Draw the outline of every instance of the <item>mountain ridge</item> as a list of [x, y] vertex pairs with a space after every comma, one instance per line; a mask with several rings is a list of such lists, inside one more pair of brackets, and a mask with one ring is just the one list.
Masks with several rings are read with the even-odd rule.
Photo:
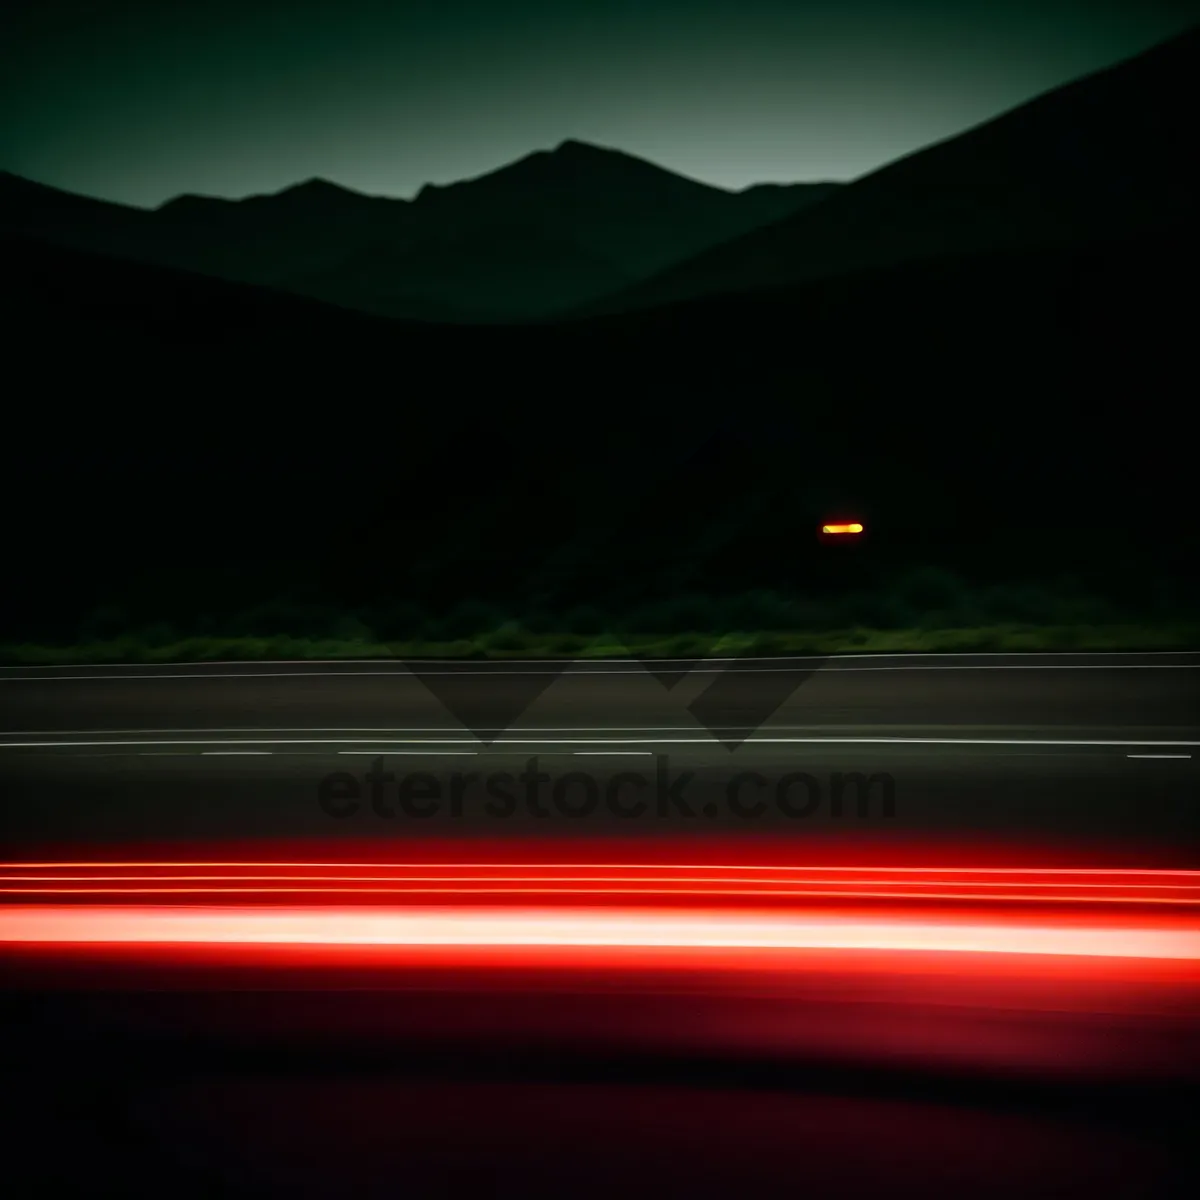
[[[412, 200], [366, 195], [319, 177], [239, 200], [184, 195], [153, 211], [118, 205], [0, 174], [0, 227], [104, 253], [315, 295], [314, 287], [338, 304], [395, 316], [389, 296], [440, 297], [429, 313], [401, 311], [422, 320], [468, 310], [484, 321], [551, 321], [796, 284], [944, 256], [1023, 247], [1051, 247], [1182, 225], [1200, 208], [1200, 192], [1188, 167], [1195, 133], [1190, 117], [1200, 90], [1200, 25], [1111, 67], [1090, 73], [848, 183], [759, 184], [734, 192], [687, 178], [634, 155], [570, 138], [468, 179], [423, 188]], [[550, 270], [553, 245], [561, 262]]]
[[917, 260], [931, 254], [966, 252], [1010, 245], [1062, 244], [1127, 228], [1166, 226], [1197, 210], [1200, 200], [1188, 162], [1195, 132], [1189, 114], [1200, 97], [1200, 25], [1128, 59], [1049, 90], [966, 131], [913, 152], [847, 184], [815, 206], [741, 234], [597, 304], [582, 307], [578, 315], [663, 304], [700, 295], [729, 293]]
[[[737, 193], [692, 180], [622, 151], [569, 139], [468, 179], [424, 188], [412, 199], [369, 195], [316, 175], [274, 192], [231, 198], [185, 192], [150, 210], [91, 199], [6, 174], [0, 176], [0, 228], [135, 260], [202, 272], [222, 278], [322, 295], [336, 303], [388, 315], [398, 315], [391, 296], [441, 296], [428, 312], [411, 313], [405, 301], [399, 314], [439, 320], [448, 312], [475, 312], [474, 320], [537, 320], [610, 293], [717, 242], [817, 200], [839, 185], [829, 183], [752, 186]], [[472, 246], [490, 266], [474, 272], [460, 257]], [[554, 241], [563, 249], [561, 264], [550, 271], [546, 248]], [[383, 249], [374, 272], [363, 267], [371, 246]], [[413, 274], [401, 280], [393, 274], [401, 262]], [[508, 287], [496, 273], [507, 262]], [[528, 248], [528, 270], [521, 264], [521, 246]], [[488, 238], [504, 238], [505, 246], [488, 246]], [[445, 257], [439, 262], [429, 253], [440, 246]], [[471, 291], [484, 278], [487, 295]]]

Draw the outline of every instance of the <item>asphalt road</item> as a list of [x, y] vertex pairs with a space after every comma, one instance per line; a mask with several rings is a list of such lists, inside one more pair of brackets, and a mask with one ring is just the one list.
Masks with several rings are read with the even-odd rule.
[[380, 661], [205, 664], [115, 667], [0, 668], [0, 729], [11, 732], [100, 730], [262, 728], [476, 729], [591, 729], [664, 725], [692, 728], [801, 725], [807, 727], [1006, 727], [1019, 730], [1093, 728], [1186, 730], [1200, 728], [1199, 654], [1114, 654], [874, 655], [758, 660], [538, 662], [433, 662], [409, 665]]
[[371, 839], [450, 837], [728, 834], [877, 841], [980, 839], [1081, 848], [1100, 844], [1114, 863], [1142, 858], [1193, 866], [1200, 830], [1200, 654], [888, 656], [660, 663], [282, 663], [4, 669], [0, 674], [0, 783], [7, 797], [2, 830], [10, 847], [51, 842], [300, 837]]
[[[13, 1178], [38, 1179], [45, 1194], [87, 1194], [101, 1178], [131, 1195], [360, 1195], [493, 1193], [606, 1195], [634, 1186], [697, 1195], [804, 1188], [864, 1197], [896, 1185], [937, 1195], [1173, 1196], [1184, 1193], [1199, 1054], [1195, 979], [1162, 963], [1128, 969], [1117, 959], [1044, 967], [1036, 954], [917, 956], [906, 966], [846, 955], [786, 971], [745, 961], [689, 968], [660, 953], [627, 966], [399, 967], [369, 954], [322, 968], [302, 946], [290, 968], [255, 946], [211, 949], [5, 946], [0, 1049]], [[253, 664], [0, 670], [0, 818], [8, 862], [71, 843], [88, 855], [162, 844], [279, 843], [293, 837], [355, 854], [460, 838], [502, 856], [504, 840], [567, 838], [576, 844], [744, 842], [802, 862], [819, 843], [921, 861], [992, 845], [998, 860], [1195, 868], [1200, 838], [1200, 655], [1005, 655], [669, 664]]]

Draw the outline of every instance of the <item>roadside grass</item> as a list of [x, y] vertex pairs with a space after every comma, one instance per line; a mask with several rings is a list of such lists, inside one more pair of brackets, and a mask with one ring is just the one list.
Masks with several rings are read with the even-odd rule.
[[353, 659], [472, 659], [513, 660], [543, 658], [607, 659], [629, 657], [690, 659], [712, 657], [954, 652], [1155, 651], [1200, 650], [1200, 623], [1048, 625], [1009, 623], [972, 627], [881, 629], [855, 626], [837, 630], [710, 633], [679, 633], [671, 635], [531, 633], [511, 624], [480, 635], [444, 641], [416, 640], [386, 642], [367, 638], [241, 637], [191, 637], [160, 643], [134, 635], [62, 645], [0, 644], [0, 663], [36, 666], [119, 663], [173, 663]]

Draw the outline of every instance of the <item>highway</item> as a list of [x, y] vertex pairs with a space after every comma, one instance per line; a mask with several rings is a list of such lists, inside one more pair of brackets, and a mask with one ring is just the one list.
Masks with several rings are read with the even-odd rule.
[[[659, 1191], [718, 1196], [790, 1181], [823, 1193], [872, 1195], [911, 1178], [929, 1195], [1177, 1196], [1200, 1079], [1200, 943], [1193, 899], [1200, 834], [1200, 655], [1007, 655], [662, 663], [246, 663], [0, 669], [0, 786], [4, 794], [0, 1020], [13, 1170], [75, 1195], [105, 1172], [133, 1195], [393, 1195], [397, 1179], [421, 1196], [491, 1191], [493, 1176], [519, 1181], [522, 1195], [608, 1195], [635, 1179]], [[585, 889], [667, 872], [659, 892], [597, 897]], [[759, 878], [804, 877], [791, 898], [765, 898]], [[832, 870], [857, 880], [847, 895], [821, 896]], [[39, 1153], [46, 1128], [71, 1152]], [[346, 892], [349, 877], [369, 879], [362, 896]], [[519, 891], [539, 871], [542, 895]]]
[[10, 848], [55, 843], [288, 838], [395, 839], [699, 835], [848, 840], [857, 844], [944, 841], [991, 842], [1101, 853], [1115, 864], [1150, 855], [1154, 862], [1190, 866], [1200, 839], [1200, 654], [1002, 654], [709, 661], [692, 664], [620, 661], [401, 664], [377, 661], [11, 668], [0, 670], [0, 782], [7, 797], [2, 832]]

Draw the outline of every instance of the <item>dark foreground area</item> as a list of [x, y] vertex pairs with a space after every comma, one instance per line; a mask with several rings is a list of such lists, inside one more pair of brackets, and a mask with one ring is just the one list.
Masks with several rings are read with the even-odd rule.
[[[1101, 1084], [955, 1069], [849, 1066], [771, 1055], [673, 1054], [648, 1044], [637, 1054], [596, 1047], [572, 1054], [552, 1035], [556, 1013], [605, 1008], [612, 1028], [636, 1014], [656, 1013], [643, 1035], [721, 1016], [723, 1028], [830, 1024], [830, 1011], [669, 994], [614, 1003], [613, 998], [488, 996], [488, 1047], [398, 1051], [391, 1042], [342, 1046], [338, 1035], [371, 1013], [411, 1021], [440, 1008], [443, 1023], [463, 1019], [462, 997], [345, 994], [209, 995], [116, 994], [97, 1002], [44, 994], [5, 999], [5, 1114], [9, 1176], [24, 1180], [20, 1195], [90, 1195], [97, 1176], [130, 1195], [440, 1196], [477, 1192], [531, 1195], [725, 1195], [801, 1189], [868, 1198], [903, 1182], [929, 1196], [1183, 1197], [1193, 1183], [1195, 1085], [1168, 1082]], [[946, 1018], [935, 1008], [897, 1012], [894, 1005], [863, 1019], [920, 1042], [952, 1040], [1057, 1044], [1065, 1026], [996, 1012]], [[188, 1010], [221, 1012], [221, 1036], [164, 1034]], [[544, 1021], [535, 1049], [500, 1032], [511, 1017]], [[303, 1038], [259, 1042], [263, 1030], [297, 1018], [306, 1025]], [[1091, 1039], [1129, 1035], [1129, 1025], [1109, 1019], [1089, 1029]]]
[[[14, 418], [4, 503], [22, 514], [4, 549], [6, 566], [24, 582], [4, 597], [5, 643], [71, 644], [125, 634], [161, 644], [187, 635], [441, 640], [480, 635], [512, 621], [530, 633], [602, 634], [610, 623], [638, 634], [874, 627], [1181, 621], [1194, 614], [1195, 501], [1178, 419], [1191, 370], [1187, 310], [1177, 302], [1197, 256], [1193, 233], [1077, 248], [981, 254], [631, 316], [541, 328], [481, 329], [412, 326], [16, 240], [3, 240], [14, 373], [40, 381]], [[861, 519], [868, 535], [849, 555], [818, 541], [822, 521]]]

